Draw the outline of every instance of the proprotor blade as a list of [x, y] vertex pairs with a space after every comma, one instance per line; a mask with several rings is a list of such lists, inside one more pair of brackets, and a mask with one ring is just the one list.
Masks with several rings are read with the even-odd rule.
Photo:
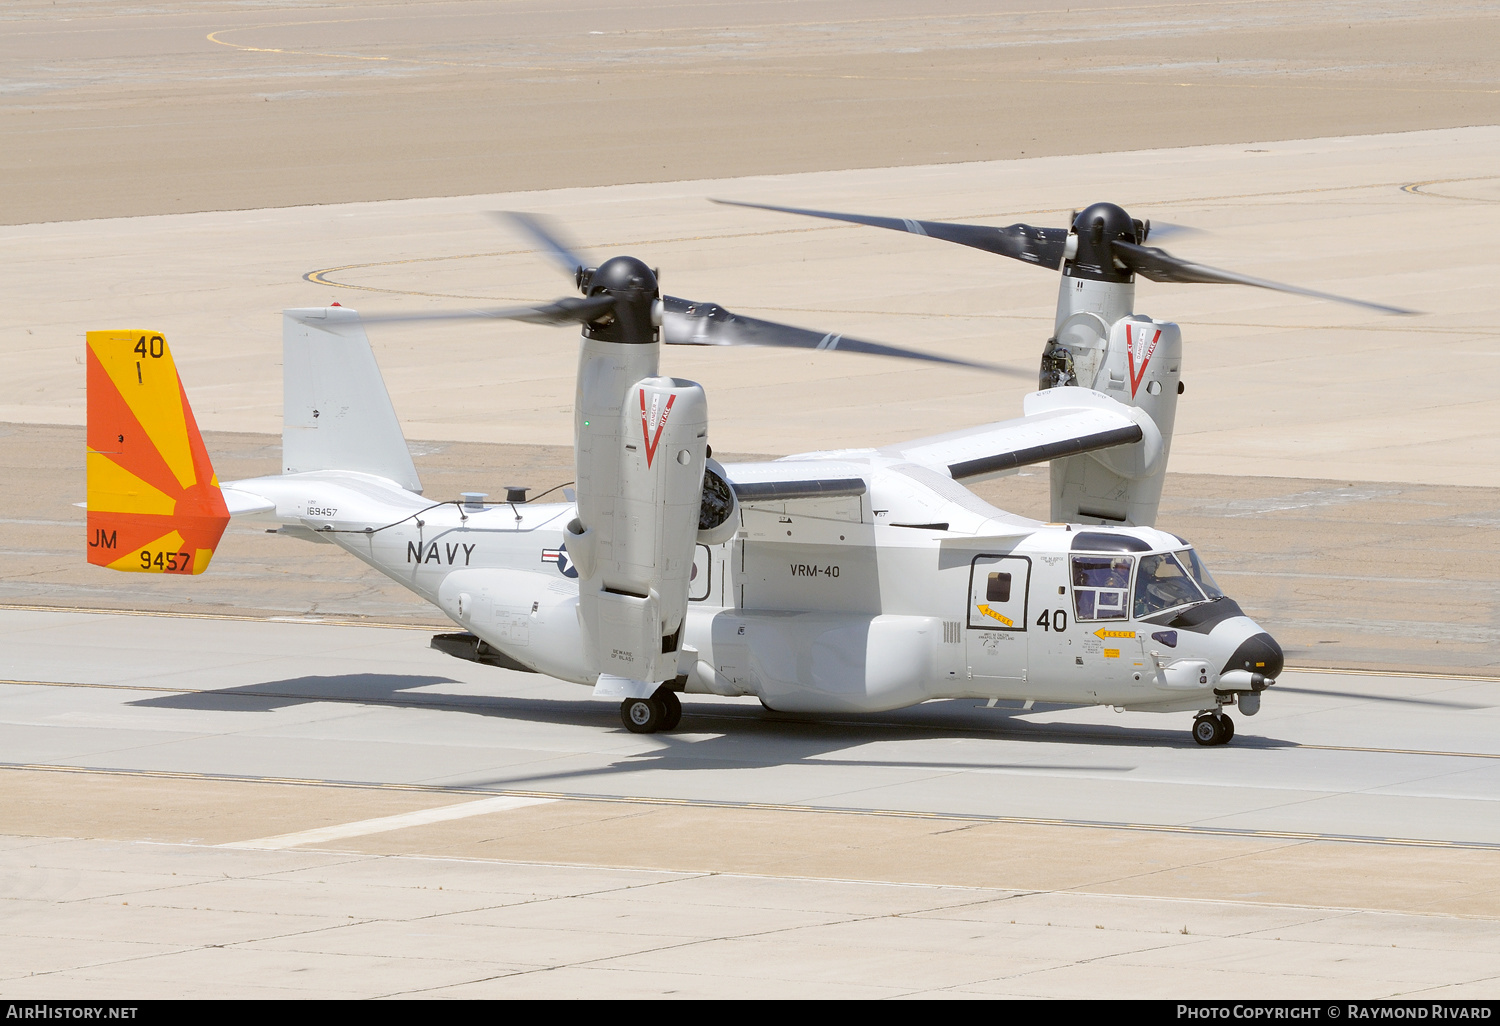
[[1019, 223], [1004, 227], [959, 224], [842, 213], [722, 200], [712, 200], [717, 203], [789, 213], [885, 228], [944, 240], [1053, 269], [1061, 266], [1069, 232], [1067, 228], [1042, 228]]
[[397, 323], [427, 321], [516, 320], [532, 323], [554, 325], [595, 321], [614, 309], [615, 299], [609, 295], [599, 295], [592, 297], [565, 297], [546, 305], [446, 312], [441, 311], [365, 316], [361, 318], [365, 323]]
[[1414, 315], [1418, 311], [1365, 301], [1262, 279], [1214, 268], [1178, 258], [1159, 248], [1142, 246], [1115, 239], [1111, 245], [1115, 256], [1132, 271], [1154, 281], [1182, 283], [1208, 283], [1241, 284], [1353, 305], [1392, 315]]
[[1035, 372], [986, 363], [969, 361], [849, 338], [842, 335], [815, 331], [735, 314], [716, 304], [694, 302], [666, 295], [663, 299], [663, 339], [667, 344], [710, 346], [751, 346], [855, 352], [964, 367], [1016, 377], [1034, 378]]
[[561, 232], [537, 215], [517, 212], [499, 212], [491, 211], [490, 216], [500, 222], [514, 226], [538, 244], [549, 257], [563, 269], [565, 273], [576, 280], [580, 271], [588, 266], [570, 247], [561, 240]]
[[1190, 235], [1203, 234], [1204, 230], [1193, 226], [1153, 220], [1144, 221], [1148, 236], [1142, 236], [1154, 239]]

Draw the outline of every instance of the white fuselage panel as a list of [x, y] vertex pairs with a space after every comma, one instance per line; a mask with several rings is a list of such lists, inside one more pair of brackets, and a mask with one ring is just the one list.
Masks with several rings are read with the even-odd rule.
[[[873, 459], [840, 467], [864, 477], [865, 495], [742, 505], [739, 531], [727, 543], [695, 546], [678, 670], [685, 691], [759, 696], [772, 709], [872, 713], [936, 698], [979, 697], [1171, 710], [1213, 707], [1215, 686], [1230, 654], [1262, 628], [1241, 614], [1189, 628], [1170, 628], [1133, 616], [1129, 569], [1116, 584], [1074, 581], [1076, 527], [1029, 522], [987, 506], [968, 492], [962, 502], [951, 497], [954, 482], [929, 487], [902, 467]], [[602, 671], [579, 626], [579, 575], [567, 553], [565, 527], [578, 513], [574, 505], [497, 505], [478, 510], [432, 501], [368, 474], [322, 472], [234, 482], [235, 488], [275, 503], [275, 511], [258, 515], [335, 543], [438, 606], [457, 623], [526, 666], [561, 679], [593, 685]], [[1185, 548], [1176, 538], [1148, 528], [1117, 529], [1138, 548], [1165, 551]], [[1115, 555], [1120, 567], [1138, 558], [1129, 552]]]

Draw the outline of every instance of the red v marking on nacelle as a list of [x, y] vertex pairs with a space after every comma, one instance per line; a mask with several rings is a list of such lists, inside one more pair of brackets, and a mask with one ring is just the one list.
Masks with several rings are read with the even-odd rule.
[[[644, 389], [639, 389], [639, 398], [643, 431], [648, 467], [650, 468], [664, 427], [676, 397], [675, 393], [668, 395], [666, 406], [656, 424], [655, 435], [652, 435], [646, 409]], [[653, 396], [651, 415], [653, 419], [660, 404], [660, 392]]]
[[1135, 397], [1139, 386], [1144, 377], [1147, 367], [1161, 336], [1161, 330], [1157, 328], [1146, 349], [1138, 371], [1135, 365], [1135, 338], [1131, 334], [1132, 324], [1126, 324], [1127, 344], [1127, 357], [1129, 368], [1132, 398]]

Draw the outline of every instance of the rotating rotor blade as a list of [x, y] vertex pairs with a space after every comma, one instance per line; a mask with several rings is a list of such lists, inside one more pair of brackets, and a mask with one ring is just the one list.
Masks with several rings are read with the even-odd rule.
[[1181, 283], [1208, 283], [1241, 284], [1347, 304], [1395, 315], [1414, 315], [1418, 311], [1360, 300], [1225, 271], [1177, 258], [1159, 248], [1142, 246], [1116, 239], [1111, 244], [1115, 256], [1132, 271], [1154, 281]]
[[1204, 230], [1197, 227], [1168, 222], [1153, 221], [1148, 222], [1150, 239], [1154, 239], [1170, 237], [1178, 237], [1186, 235], [1202, 234]]
[[530, 323], [552, 325], [590, 322], [598, 319], [614, 309], [615, 299], [608, 294], [591, 297], [566, 297], [545, 305], [462, 311], [438, 311], [366, 316], [360, 318], [365, 323], [399, 323], [429, 321], [516, 320]]
[[1061, 266], [1069, 233], [1068, 228], [1041, 228], [1019, 223], [1004, 227], [982, 226], [841, 213], [713, 199], [715, 203], [776, 211], [879, 227], [940, 239], [1053, 269]]
[[569, 276], [577, 279], [578, 272], [588, 266], [561, 238], [561, 232], [537, 215], [515, 212], [492, 211], [489, 215], [498, 222], [517, 228], [534, 242]]
[[856, 352], [971, 368], [1014, 377], [1035, 378], [1036, 372], [986, 363], [969, 361], [849, 338], [838, 334], [824, 333], [735, 314], [716, 304], [695, 302], [664, 295], [662, 330], [664, 343], [675, 345], [777, 347], [799, 349]]

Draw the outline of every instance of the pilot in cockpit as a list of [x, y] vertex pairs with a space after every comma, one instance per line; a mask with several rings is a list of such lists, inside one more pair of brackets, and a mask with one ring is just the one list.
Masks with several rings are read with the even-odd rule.
[[1167, 609], [1204, 600], [1204, 595], [1193, 582], [1185, 568], [1169, 553], [1144, 556], [1140, 561], [1134, 598], [1133, 617], [1140, 618]]

